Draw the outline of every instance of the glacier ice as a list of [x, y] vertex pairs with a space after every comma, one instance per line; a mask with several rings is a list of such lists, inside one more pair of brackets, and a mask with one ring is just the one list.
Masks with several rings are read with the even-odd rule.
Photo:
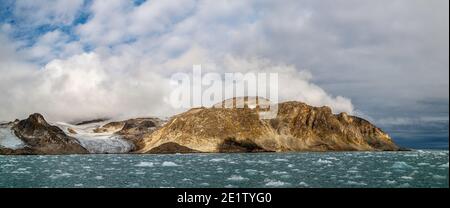
[[[134, 149], [134, 145], [130, 142], [124, 139], [120, 135], [116, 135], [115, 132], [98, 133], [94, 133], [94, 129], [106, 123], [104, 122], [87, 124], [85, 125], [73, 125], [65, 123], [59, 122], [55, 124], [62, 129], [66, 134], [73, 137], [79, 141], [81, 145], [85, 148], [91, 153], [99, 153], [97, 154], [106, 153], [126, 153], [131, 151]], [[71, 129], [77, 133], [72, 133], [68, 130]]]
[[22, 148], [26, 146], [24, 142], [14, 135], [14, 134], [10, 128], [0, 128], [0, 146], [10, 149], [18, 149]]

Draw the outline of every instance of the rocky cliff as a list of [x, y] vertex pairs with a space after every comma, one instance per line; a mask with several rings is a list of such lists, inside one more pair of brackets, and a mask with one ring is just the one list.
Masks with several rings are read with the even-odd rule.
[[364, 119], [342, 113], [335, 116], [329, 107], [313, 107], [300, 102], [286, 102], [279, 104], [278, 114], [276, 118], [264, 120], [259, 117], [259, 108], [197, 108], [173, 117], [166, 125], [144, 138], [144, 147], [138, 152], [145, 153], [151, 153], [169, 143], [173, 146], [177, 145], [193, 151], [208, 152], [253, 152], [272, 151], [276, 152], [291, 151], [394, 151], [399, 149], [387, 134]]
[[47, 123], [42, 115], [38, 114], [32, 114], [27, 119], [11, 123], [7, 125], [13, 136], [17, 137], [18, 141], [23, 144], [14, 148], [10, 148], [0, 147], [0, 154], [84, 154], [89, 152], [86, 149], [82, 147], [76, 139], [65, 134], [60, 128], [51, 125]]

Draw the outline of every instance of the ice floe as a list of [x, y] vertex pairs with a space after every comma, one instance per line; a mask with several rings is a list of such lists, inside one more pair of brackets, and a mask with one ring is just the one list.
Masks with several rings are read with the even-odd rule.
[[447, 164], [443, 164], [438, 167], [442, 168], [449, 168], [449, 163], [445, 163]]
[[321, 164], [331, 164], [332, 162], [333, 161], [319, 159], [319, 160], [316, 161], [316, 163]]
[[154, 163], [152, 162], [141, 162], [135, 165], [137, 167], [153, 167], [154, 165]]
[[414, 167], [412, 166], [407, 164], [406, 162], [398, 161], [399, 162], [395, 162], [392, 166], [392, 168], [397, 169], [410, 169]]
[[272, 180], [268, 179], [270, 180], [265, 180], [266, 184], [265, 182], [265, 186], [272, 187], [280, 187], [288, 185], [290, 185], [290, 183], [283, 182], [283, 181], [276, 180]]
[[351, 185], [354, 186], [352, 185], [357, 186], [367, 186], [367, 184], [363, 182], [348, 181], [346, 183], [347, 185]]
[[232, 181], [239, 181], [250, 180], [247, 178], [243, 177], [239, 175], [232, 175], [231, 177], [227, 178], [227, 180]]
[[167, 161], [166, 161], [162, 163], [162, 166], [165, 167], [174, 167], [179, 166], [179, 165], [173, 162]]

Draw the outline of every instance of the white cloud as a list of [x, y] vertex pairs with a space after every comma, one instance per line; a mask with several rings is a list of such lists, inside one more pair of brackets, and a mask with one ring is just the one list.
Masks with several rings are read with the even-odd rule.
[[[448, 1], [406, 1], [402, 0], [377, 2], [347, 1], [289, 1], [146, 1], [137, 8], [132, 1], [116, 0], [101, 1], [94, 0], [90, 9], [90, 20], [74, 29], [81, 40], [76, 42], [67, 41], [69, 37], [57, 30], [44, 35], [23, 55], [25, 59], [39, 59], [49, 63], [40, 70], [16, 70], [9, 72], [9, 68], [31, 68], [22, 58], [10, 59], [15, 53], [16, 46], [6, 40], [0, 51], [0, 70], [8, 72], [3, 77], [1, 96], [6, 95], [8, 100], [2, 99], [0, 118], [24, 114], [29, 111], [47, 112], [56, 119], [68, 119], [86, 116], [90, 114], [117, 114], [125, 111], [133, 115], [172, 111], [159, 109], [163, 96], [167, 91], [166, 81], [171, 74], [181, 71], [190, 71], [193, 64], [216, 65], [210, 69], [221, 72], [238, 71], [268, 71], [280, 73], [282, 89], [280, 94], [283, 100], [300, 100], [315, 105], [331, 105], [336, 112], [343, 111], [354, 112], [352, 102], [345, 97], [352, 98], [361, 115], [368, 114], [377, 118], [398, 112], [416, 112], [417, 101], [435, 97], [448, 102]], [[16, 10], [17, 15], [22, 16], [34, 24], [42, 23], [65, 24], [72, 21], [80, 3], [74, 3], [67, 8], [61, 8], [60, 0], [54, 4], [38, 1], [26, 4], [22, 1]], [[439, 116], [448, 115], [448, 111], [434, 112], [432, 107], [419, 112], [423, 114], [435, 113]], [[82, 51], [82, 44], [94, 49], [90, 54]], [[23, 12], [35, 5], [37, 12]], [[5, 25], [4, 31], [11, 30], [11, 25]]]

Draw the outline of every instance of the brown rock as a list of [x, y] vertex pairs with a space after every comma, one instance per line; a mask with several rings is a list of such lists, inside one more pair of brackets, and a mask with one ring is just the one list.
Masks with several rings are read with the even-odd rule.
[[[67, 136], [62, 130], [55, 126], [49, 125], [45, 120], [43, 116], [39, 114], [33, 114], [28, 117], [30, 118], [20, 121], [12, 127], [15, 135], [27, 144], [28, 147], [26, 151], [31, 154], [81, 154], [88, 153], [88, 151], [80, 145], [78, 141], [74, 138]], [[15, 150], [18, 152], [25, 151], [22, 149], [20, 150]]]
[[334, 115], [329, 107], [314, 107], [298, 102], [287, 102], [279, 104], [278, 117], [268, 120], [259, 119], [258, 108], [251, 109], [247, 108], [230, 109], [222, 108], [196, 108], [175, 116], [161, 128], [144, 138], [145, 143], [139, 152], [145, 152], [165, 143], [172, 142], [202, 152], [228, 152], [279, 151], [371, 151], [394, 150], [400, 149], [392, 141], [390, 137], [380, 129], [363, 119], [345, 114]]
[[169, 143], [165, 143], [146, 152], [146, 153], [151, 154], [165, 154], [184, 153], [199, 153], [199, 151], [194, 150], [184, 146], [178, 144], [173, 142], [167, 142]]

